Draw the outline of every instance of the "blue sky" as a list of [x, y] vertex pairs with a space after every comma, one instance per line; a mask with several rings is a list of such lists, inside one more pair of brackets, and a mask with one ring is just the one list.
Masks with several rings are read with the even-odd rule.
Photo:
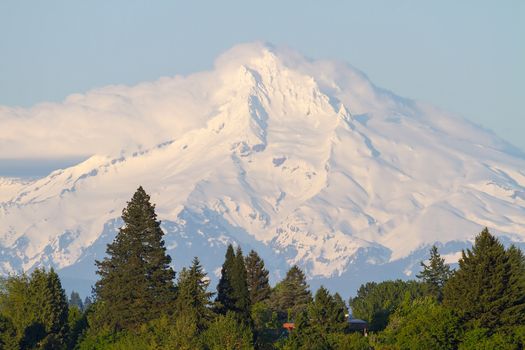
[[343, 60], [364, 71], [375, 83], [400, 95], [429, 102], [485, 126], [525, 151], [525, 114], [523, 106], [525, 99], [525, 1], [312, 1], [147, 1], [118, 0], [106, 1], [17, 1], [5, 0], [0, 2], [0, 105], [29, 106], [42, 101], [60, 101], [67, 95], [110, 84], [130, 84], [177, 74], [185, 74], [211, 68], [215, 56], [237, 43], [258, 40], [289, 46], [312, 58], [330, 58]]

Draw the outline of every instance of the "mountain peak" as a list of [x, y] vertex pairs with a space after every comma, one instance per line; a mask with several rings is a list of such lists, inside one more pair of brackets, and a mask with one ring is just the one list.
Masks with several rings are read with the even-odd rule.
[[76, 166], [55, 172], [41, 179], [27, 182], [0, 180], [0, 271], [7, 272], [30, 269], [41, 264], [60, 268], [63, 274], [76, 276], [81, 272], [93, 277], [93, 260], [100, 257], [118, 228], [120, 212], [131, 195], [140, 184], [150, 193], [166, 232], [166, 243], [178, 269], [197, 255], [210, 272], [222, 262], [224, 247], [231, 241], [258, 250], [277, 274], [283, 274], [289, 265], [300, 264], [310, 277], [329, 285], [367, 281], [371, 272], [390, 272], [389, 279], [413, 272], [429, 245], [441, 241], [443, 253], [453, 255], [468, 245], [468, 240], [484, 225], [509, 241], [525, 242], [525, 160], [504, 150], [498, 137], [467, 122], [377, 88], [361, 72], [338, 62], [308, 60], [296, 53], [258, 43], [238, 45], [218, 58], [214, 70], [183, 77], [166, 78], [130, 87], [112, 86], [73, 96], [61, 104], [47, 104], [28, 109], [0, 109], [0, 146], [0, 158], [7, 149], [22, 155], [99, 154]]

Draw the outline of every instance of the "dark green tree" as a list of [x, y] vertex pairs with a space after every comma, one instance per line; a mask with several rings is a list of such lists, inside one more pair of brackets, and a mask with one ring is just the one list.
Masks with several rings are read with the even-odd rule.
[[211, 309], [211, 298], [214, 294], [208, 291], [209, 280], [200, 263], [198, 258], [195, 257], [189, 270], [185, 268], [179, 273], [178, 282], [178, 294], [176, 302], [176, 311], [178, 314], [189, 313], [193, 315], [199, 332], [205, 329], [213, 317]]
[[462, 252], [462, 257], [459, 261], [459, 268], [445, 285], [443, 303], [452, 309], [456, 310], [468, 329], [484, 327], [493, 332], [497, 331], [500, 327], [508, 327], [521, 324], [525, 321], [525, 311], [524, 297], [525, 289], [517, 290], [516, 285], [523, 278], [514, 274], [519, 274], [518, 254], [514, 249], [506, 251], [502, 244], [485, 228], [476, 238], [472, 248]]
[[268, 299], [271, 292], [271, 288], [269, 284], [269, 272], [265, 267], [264, 262], [254, 250], [251, 250], [245, 260], [247, 275], [247, 282], [251, 305], [261, 302]]
[[453, 275], [449, 265], [445, 263], [445, 259], [441, 257], [436, 246], [434, 244], [430, 251], [430, 257], [428, 265], [421, 261], [422, 271], [417, 276], [420, 280], [428, 285], [430, 293], [436, 297], [438, 301], [442, 301], [443, 292], [443, 288], [446, 282]]
[[226, 252], [225, 261], [222, 267], [220, 280], [217, 289], [217, 296], [218, 312], [224, 314], [229, 311], [234, 312], [243, 322], [250, 323], [250, 302], [246, 276], [246, 269], [244, 263], [244, 259], [240, 246], [235, 253], [233, 247], [229, 245]]
[[241, 248], [238, 245], [235, 256], [234, 268], [232, 276], [232, 280], [233, 293], [235, 301], [235, 311], [241, 316], [243, 321], [247, 324], [250, 322], [250, 296], [247, 283], [247, 273]]
[[347, 324], [345, 314], [345, 307], [344, 302], [341, 304], [342, 299], [336, 300], [325, 287], [321, 286], [315, 294], [313, 302], [309, 304], [308, 311], [308, 317], [311, 325], [318, 328], [322, 334], [342, 332], [347, 328]]
[[216, 300], [217, 304], [217, 311], [222, 314], [226, 314], [227, 310], [235, 310], [235, 300], [234, 291], [232, 283], [232, 280], [235, 268], [235, 253], [232, 245], [230, 244], [227, 248], [225, 256], [225, 260], [222, 266], [221, 272], [221, 276], [217, 288], [217, 296]]
[[311, 293], [304, 274], [300, 268], [295, 264], [287, 273], [286, 277], [281, 282], [277, 284], [271, 296], [271, 301], [272, 307], [278, 312], [280, 320], [292, 320], [301, 312], [306, 310], [307, 306], [312, 300]]
[[122, 216], [125, 225], [119, 230], [115, 239], [107, 248], [107, 256], [101, 261], [96, 261], [100, 278], [94, 289], [97, 301], [96, 316], [91, 319], [99, 326], [106, 326], [116, 330], [123, 329], [132, 329], [138, 326], [172, 310], [176, 294], [173, 281], [175, 274], [170, 266], [171, 258], [166, 253], [162, 230], [155, 211], [155, 206], [150, 203], [150, 196], [146, 194], [143, 188], [139, 187], [123, 211]]
[[521, 250], [513, 245], [507, 250], [507, 255], [509, 259], [510, 267], [510, 276], [508, 285], [507, 296], [510, 302], [507, 308], [501, 313], [501, 320], [504, 325], [525, 325], [525, 256]]
[[84, 306], [82, 300], [77, 292], [73, 291], [72, 290], [69, 300], [69, 306], [73, 306], [77, 307], [80, 311], [83, 311], [84, 310]]

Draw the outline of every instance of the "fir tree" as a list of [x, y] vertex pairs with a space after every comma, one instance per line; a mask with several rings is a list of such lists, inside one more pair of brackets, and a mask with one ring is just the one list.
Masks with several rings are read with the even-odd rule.
[[178, 284], [178, 294], [176, 302], [176, 310], [178, 314], [188, 313], [193, 315], [199, 332], [205, 329], [211, 320], [213, 315], [212, 315], [210, 299], [214, 293], [207, 291], [209, 280], [206, 274], [203, 270], [198, 258], [195, 257], [190, 268], [184, 269], [179, 273]]
[[452, 272], [448, 264], [446, 264], [444, 258], [441, 257], [436, 246], [434, 244], [430, 251], [430, 257], [428, 265], [423, 262], [420, 263], [423, 269], [417, 276], [421, 280], [428, 285], [430, 293], [436, 297], [438, 301], [442, 301], [443, 289], [446, 282], [451, 276]]
[[459, 268], [446, 284], [444, 290], [444, 304], [458, 312], [462, 320], [470, 328], [482, 327], [487, 328], [492, 332], [496, 331], [499, 327], [518, 325], [524, 320], [524, 304], [523, 289], [517, 291], [511, 283], [517, 277], [513, 276], [512, 256], [516, 254], [507, 252], [497, 238], [490, 234], [486, 227], [476, 238], [472, 248], [462, 252], [462, 257], [459, 261]]
[[276, 309], [279, 314], [281, 319], [294, 319], [296, 315], [305, 310], [307, 306], [311, 301], [312, 297], [304, 274], [298, 266], [294, 265], [287, 273], [286, 278], [276, 286], [272, 294], [271, 299], [272, 306]]
[[268, 299], [270, 295], [271, 291], [269, 283], [269, 273], [267, 269], [265, 269], [264, 262], [254, 250], [251, 250], [245, 260], [247, 275], [247, 282], [251, 305], [253, 305], [257, 303]]
[[235, 253], [232, 245], [230, 244], [227, 248], [225, 256], [225, 260], [222, 266], [221, 272], [221, 276], [217, 288], [217, 296], [216, 301], [218, 305], [217, 308], [219, 313], [224, 314], [229, 310], [235, 310], [235, 297], [233, 293], [232, 278], [235, 268]]
[[78, 308], [81, 312], [82, 311], [84, 310], [84, 306], [82, 300], [77, 292], [73, 291], [72, 290], [69, 300], [69, 306], [73, 306]]
[[521, 250], [513, 245], [506, 252], [509, 259], [510, 269], [510, 274], [507, 293], [507, 297], [509, 301], [507, 308], [501, 313], [501, 320], [503, 324], [508, 326], [517, 325], [525, 325], [525, 256]]
[[154, 206], [150, 202], [150, 198], [140, 186], [122, 213], [124, 225], [119, 231], [113, 243], [109, 244], [107, 248], [107, 257], [101, 261], [96, 261], [100, 278], [94, 289], [98, 305], [96, 310], [99, 314], [92, 318], [101, 326], [108, 326], [114, 329], [133, 329], [141, 324], [172, 310], [175, 297], [175, 288], [173, 282], [175, 274], [170, 266], [171, 258], [166, 253], [166, 249], [162, 238], [164, 234], [157, 219]]
[[248, 323], [250, 320], [250, 297], [248, 289], [247, 280], [247, 273], [241, 248], [238, 245], [236, 252], [234, 266], [234, 272], [232, 275], [232, 281], [233, 293], [235, 300], [235, 309], [234, 311], [241, 315], [243, 320]]
[[339, 297], [337, 301], [325, 287], [321, 286], [317, 291], [315, 295], [314, 300], [308, 307], [308, 316], [311, 324], [319, 329], [324, 334], [332, 332], [341, 332], [346, 328], [347, 324], [345, 314], [345, 308], [344, 301], [341, 305], [342, 299]]
[[246, 268], [244, 264], [244, 259], [240, 246], [235, 253], [233, 247], [230, 243], [227, 249], [224, 263], [222, 267], [220, 280], [217, 289], [217, 301], [219, 313], [225, 314], [229, 311], [233, 312], [244, 322], [250, 322], [250, 302], [248, 288], [246, 278]]

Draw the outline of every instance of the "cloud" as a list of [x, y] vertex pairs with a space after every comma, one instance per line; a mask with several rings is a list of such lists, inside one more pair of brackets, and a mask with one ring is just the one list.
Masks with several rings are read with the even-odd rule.
[[0, 106], [0, 159], [77, 157], [95, 154], [114, 154], [120, 151], [152, 146], [175, 138], [191, 129], [202, 125], [210, 108], [210, 103], [206, 96], [213, 87], [214, 75], [210, 72], [197, 74], [187, 77], [178, 77], [162, 78], [157, 81], [133, 86], [110, 86], [92, 90], [84, 94], [75, 94], [68, 96], [62, 103], [43, 103], [30, 108]]

